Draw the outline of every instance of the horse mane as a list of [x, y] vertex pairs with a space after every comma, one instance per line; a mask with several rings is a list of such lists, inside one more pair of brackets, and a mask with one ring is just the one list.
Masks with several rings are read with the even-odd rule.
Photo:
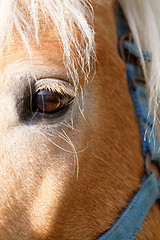
[[63, 59], [66, 70], [69, 76], [73, 81], [75, 86], [78, 86], [79, 80], [78, 68], [80, 68], [83, 73], [83, 78], [87, 81], [88, 78], [91, 71], [91, 67], [96, 57], [95, 52], [93, 18], [94, 14], [90, 0], [47, 0], [43, 1], [39, 0], [7, 0], [9, 1], [2, 0], [0, 3], [0, 40], [0, 48], [2, 52], [7, 44], [11, 41], [13, 32], [16, 30], [20, 36], [24, 45], [30, 54], [32, 51], [31, 46], [29, 42], [30, 38], [35, 39], [37, 44], [40, 44], [39, 32], [41, 27], [45, 31], [49, 26], [57, 30], [61, 47], [63, 54]]
[[[141, 0], [143, 1], [136, 0], [132, 1], [124, 0], [119, 0], [120, 3], [124, 11], [135, 42], [139, 50], [141, 57], [140, 61], [142, 66], [148, 89], [149, 103], [152, 113], [154, 120], [154, 124], [160, 123], [159, 122], [158, 110], [160, 99], [159, 100], [160, 87], [160, 56], [159, 52], [160, 46], [160, 25], [158, 20], [160, 15], [160, 7], [157, 0]], [[151, 60], [148, 64], [144, 60], [143, 54], [143, 50], [150, 54]]]

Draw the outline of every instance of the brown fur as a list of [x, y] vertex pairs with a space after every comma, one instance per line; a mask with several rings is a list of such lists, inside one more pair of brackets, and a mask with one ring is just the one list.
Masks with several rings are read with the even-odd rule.
[[[95, 27], [98, 63], [96, 78], [86, 87], [84, 98], [86, 121], [78, 110], [74, 122], [75, 131], [67, 127], [62, 127], [72, 141], [78, 151], [79, 167], [79, 173], [78, 180], [74, 168], [73, 154], [64, 151], [56, 147], [53, 142], [72, 152], [71, 146], [54, 134], [53, 124], [48, 127], [41, 124], [30, 126], [20, 121], [20, 114], [17, 110], [14, 96], [22, 100], [25, 92], [25, 73], [29, 69], [43, 77], [51, 77], [54, 73], [66, 77], [59, 44], [55, 33], [46, 31], [41, 37], [43, 41], [39, 48], [33, 42], [34, 56], [31, 61], [24, 50], [21, 45], [17, 45], [17, 38], [13, 38], [12, 43], [5, 51], [3, 56], [0, 60], [1, 68], [1, 103], [0, 110], [1, 114], [0, 127], [1, 138], [0, 149], [0, 180], [0, 240], [22, 240], [59, 239], [68, 240], [95, 239], [111, 226], [135, 193], [139, 189], [144, 170], [141, 148], [141, 140], [134, 108], [128, 90], [125, 73], [125, 67], [119, 56], [117, 49], [117, 39], [113, 13], [113, 1], [94, 1], [93, 5], [95, 12]], [[156, 240], [160, 239], [159, 232], [160, 215], [156, 203], [150, 211], [143, 225], [143, 229], [135, 239]], [[59, 132], [62, 133], [61, 128], [57, 128]], [[15, 68], [11, 67], [15, 63]]]

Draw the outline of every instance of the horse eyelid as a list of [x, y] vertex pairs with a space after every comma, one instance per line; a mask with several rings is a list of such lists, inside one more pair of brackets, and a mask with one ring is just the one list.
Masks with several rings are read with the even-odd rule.
[[75, 97], [74, 88], [71, 84], [65, 81], [56, 79], [52, 79], [46, 78], [48, 79], [42, 79], [38, 80], [35, 84], [34, 91], [34, 93], [36, 93], [43, 90], [46, 90], [59, 93], [60, 94], [64, 94], [68, 95], [73, 98]]

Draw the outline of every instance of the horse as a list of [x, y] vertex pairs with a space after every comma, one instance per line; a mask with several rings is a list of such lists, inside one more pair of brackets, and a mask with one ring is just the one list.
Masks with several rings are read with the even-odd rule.
[[[120, 57], [117, 45], [118, 40], [114, 14], [116, 5], [114, 0], [49, 0], [45, 1], [35, 0], [0, 0], [0, 44], [1, 84], [0, 127], [1, 140], [0, 163], [0, 240], [7, 240], [67, 240], [96, 239], [112, 226], [126, 207], [134, 195], [140, 188], [144, 172], [144, 163], [141, 146], [141, 137], [134, 107], [128, 89], [126, 77], [126, 66]], [[126, 0], [119, 0], [135, 42], [140, 52], [140, 62], [147, 81], [148, 97], [157, 133], [159, 129], [158, 112], [159, 88], [159, 26], [157, 18], [160, 11], [157, 0], [130, 1]], [[137, 240], [156, 240], [160, 239], [159, 231], [160, 217], [158, 204], [154, 203], [136, 236]], [[142, 49], [152, 54], [152, 61], [146, 64], [143, 58]]]

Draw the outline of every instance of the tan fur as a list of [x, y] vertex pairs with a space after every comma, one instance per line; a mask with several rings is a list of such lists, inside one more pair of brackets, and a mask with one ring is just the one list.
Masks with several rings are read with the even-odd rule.
[[[49, 31], [41, 32], [41, 45], [37, 46], [33, 41], [32, 48], [34, 53], [31, 60], [26, 51], [16, 38], [16, 33], [12, 40], [12, 45], [8, 46], [0, 60], [1, 70], [0, 83], [1, 87], [0, 124], [0, 131], [1, 137], [0, 150], [0, 240], [41, 240], [58, 239], [68, 240], [95, 239], [110, 227], [125, 207], [139, 187], [143, 174], [144, 169], [141, 151], [141, 139], [134, 109], [128, 90], [125, 73], [125, 67], [119, 56], [117, 48], [117, 38], [113, 13], [113, 1], [92, 1], [95, 13], [95, 21], [96, 43], [98, 63], [96, 77], [84, 89], [84, 119], [81, 113], [77, 110], [72, 120], [74, 129], [70, 128], [71, 120], [64, 127], [57, 122], [57, 128], [53, 125], [46, 126], [40, 123], [36, 125], [28, 125], [21, 121], [16, 106], [14, 96], [22, 99], [25, 91], [26, 73], [31, 72], [42, 78], [48, 78], [55, 74], [67, 78], [63, 63], [63, 59], [56, 32]], [[140, 232], [136, 239], [143, 240], [159, 240], [160, 236], [158, 232], [160, 220], [160, 215], [155, 203], [143, 225], [144, 230]], [[68, 142], [70, 138], [78, 154], [79, 168], [78, 180], [76, 174], [73, 148]]]

